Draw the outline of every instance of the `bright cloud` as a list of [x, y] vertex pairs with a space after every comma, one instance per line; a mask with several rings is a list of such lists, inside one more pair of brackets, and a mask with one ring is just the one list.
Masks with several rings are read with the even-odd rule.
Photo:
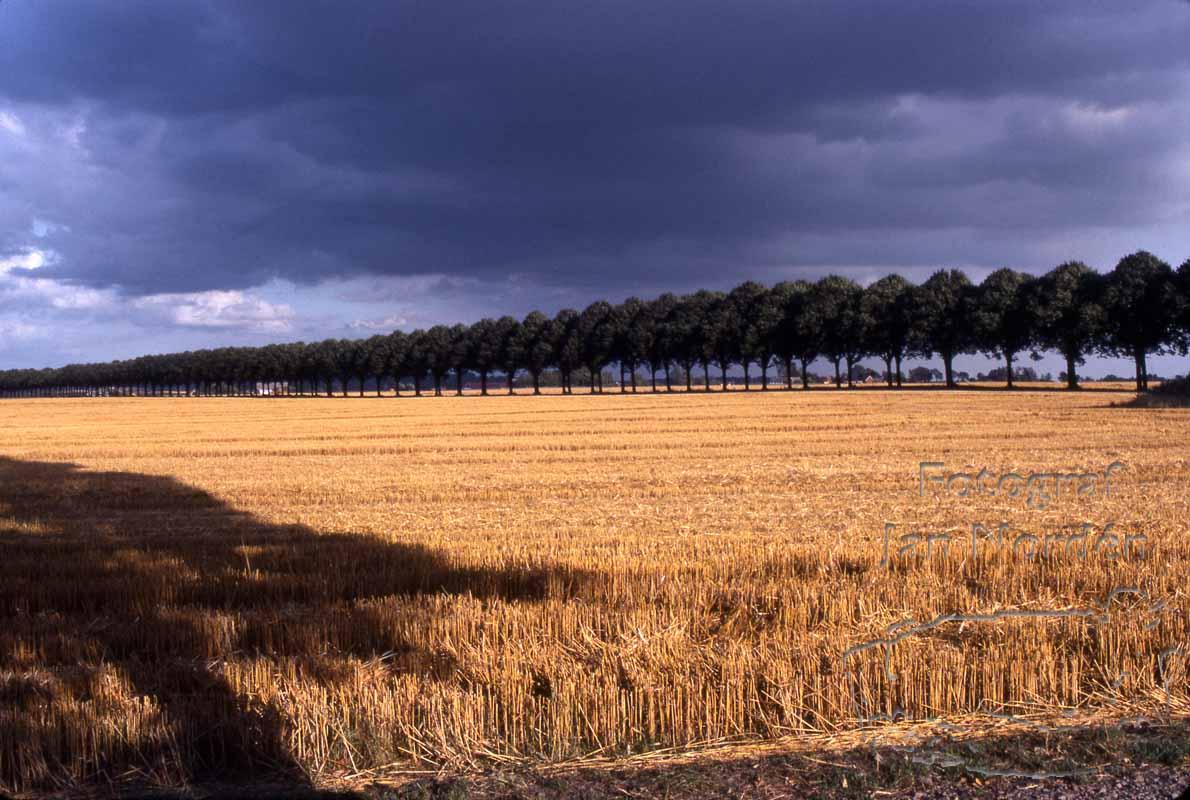
[[132, 302], [133, 308], [161, 315], [168, 321], [180, 326], [202, 328], [232, 328], [257, 332], [283, 332], [291, 329], [295, 311], [286, 304], [274, 304], [248, 293], [232, 290], [213, 290], [203, 292], [162, 294], [145, 296]]
[[399, 315], [392, 315], [381, 319], [359, 320], [359, 319], [351, 321], [348, 325], [350, 329], [358, 331], [390, 331], [409, 324], [409, 320], [405, 316]]
[[21, 252], [0, 258], [0, 274], [4, 274], [13, 269], [38, 269], [53, 260], [53, 251], [44, 251], [37, 249], [31, 248]]
[[26, 129], [21, 119], [11, 112], [5, 111], [0, 111], [0, 128], [12, 135], [23, 138], [26, 134]]

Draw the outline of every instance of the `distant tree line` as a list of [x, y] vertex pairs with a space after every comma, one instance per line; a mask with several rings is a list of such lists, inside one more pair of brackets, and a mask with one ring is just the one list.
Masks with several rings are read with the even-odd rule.
[[749, 281], [726, 293], [704, 290], [681, 296], [666, 293], [649, 301], [631, 298], [618, 305], [598, 300], [583, 310], [563, 309], [552, 318], [536, 310], [521, 320], [510, 317], [375, 336], [359, 340], [334, 339], [252, 347], [230, 347], [42, 369], [0, 371], [0, 394], [7, 396], [72, 396], [120, 393], [147, 395], [238, 395], [259, 393], [262, 386], [274, 393], [305, 395], [372, 389], [411, 387], [414, 394], [463, 390], [465, 375], [477, 375], [484, 395], [494, 374], [502, 375], [508, 393], [523, 375], [538, 394], [544, 373], [556, 370], [564, 394], [572, 394], [575, 375], [584, 376], [592, 392], [601, 392], [604, 369], [619, 367], [621, 391], [635, 390], [641, 369], [656, 392], [659, 374], [668, 391], [677, 371], [689, 391], [696, 368], [708, 392], [715, 372], [724, 389], [730, 367], [741, 366], [747, 390], [758, 372], [762, 389], [769, 389], [769, 372], [778, 369], [791, 389], [796, 376], [808, 387], [808, 365], [821, 357], [834, 366], [834, 385], [851, 384], [859, 360], [872, 357], [883, 360], [888, 386], [901, 386], [903, 359], [940, 357], [947, 386], [957, 385], [952, 361], [960, 354], [981, 353], [1003, 361], [1008, 387], [1013, 385], [1014, 365], [1022, 355], [1054, 350], [1065, 359], [1067, 387], [1078, 388], [1077, 368], [1089, 354], [1133, 358], [1137, 391], [1148, 389], [1147, 357], [1155, 354], [1186, 353], [1190, 342], [1190, 260], [1177, 269], [1144, 250], [1123, 258], [1110, 274], [1101, 274], [1079, 262], [1068, 262], [1039, 277], [1007, 269], [996, 270], [977, 286], [959, 269], [940, 270], [919, 286], [890, 274], [865, 287], [835, 274], [814, 282], [792, 281], [769, 287]]

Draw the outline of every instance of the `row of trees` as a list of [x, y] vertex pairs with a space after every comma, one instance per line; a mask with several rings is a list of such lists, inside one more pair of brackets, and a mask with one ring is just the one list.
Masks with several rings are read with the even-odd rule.
[[774, 367], [784, 374], [787, 389], [797, 375], [806, 387], [809, 364], [822, 357], [834, 366], [835, 385], [850, 384], [855, 365], [863, 358], [881, 358], [889, 385], [901, 385], [902, 361], [910, 357], [940, 357], [947, 386], [955, 386], [954, 357], [979, 352], [1003, 360], [1010, 388], [1017, 359], [1051, 349], [1065, 357], [1067, 386], [1078, 387], [1077, 368], [1089, 353], [1133, 358], [1138, 391], [1147, 388], [1146, 358], [1155, 353], [1186, 352], [1190, 339], [1190, 260], [1177, 269], [1144, 251], [1124, 257], [1110, 274], [1103, 275], [1078, 262], [1066, 263], [1039, 277], [1001, 268], [975, 286], [961, 270], [940, 270], [919, 286], [890, 274], [865, 287], [841, 276], [781, 283], [771, 287], [748, 281], [726, 293], [703, 290], [682, 297], [667, 293], [648, 302], [633, 297], [616, 306], [601, 300], [580, 311], [565, 308], [552, 318], [536, 311], [519, 321], [510, 317], [348, 340], [213, 349], [46, 369], [0, 371], [0, 393], [9, 396], [89, 395], [116, 392], [144, 394], [256, 394], [263, 385], [290, 394], [349, 392], [410, 384], [417, 395], [430, 388], [440, 395], [453, 377], [455, 390], [461, 393], [465, 375], [476, 374], [485, 395], [492, 375], [501, 373], [511, 394], [516, 376], [527, 375], [536, 394], [546, 370], [558, 370], [563, 393], [572, 393], [574, 375], [585, 372], [592, 392], [601, 391], [603, 370], [618, 365], [622, 390], [637, 389], [637, 374], [644, 369], [655, 392], [659, 373], [670, 390], [673, 367], [679, 367], [688, 390], [696, 367], [709, 391], [714, 367], [725, 389], [729, 367], [741, 366], [746, 390], [756, 369], [765, 390]]

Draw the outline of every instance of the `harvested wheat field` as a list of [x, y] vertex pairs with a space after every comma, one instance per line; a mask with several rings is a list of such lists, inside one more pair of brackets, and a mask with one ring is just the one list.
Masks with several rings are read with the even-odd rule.
[[[1119, 408], [1120, 392], [818, 391], [399, 399], [68, 399], [0, 402], [0, 790], [26, 792], [108, 781], [169, 785], [274, 770], [319, 784], [377, 777], [388, 771], [547, 761], [844, 731], [885, 721], [1057, 712], [1186, 715], [1186, 644], [1190, 636], [1190, 410]], [[985, 470], [979, 481], [944, 477]]]

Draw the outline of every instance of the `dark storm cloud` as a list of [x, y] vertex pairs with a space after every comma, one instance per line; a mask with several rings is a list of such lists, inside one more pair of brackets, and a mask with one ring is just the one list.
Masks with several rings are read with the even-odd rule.
[[1080, 229], [1148, 224], [1184, 205], [1190, 13], [1186, 3], [1012, 2], [859, 3], [770, 1], [442, 2], [53, 2], [8, 0], [0, 5], [0, 108], [10, 105], [30, 130], [59, 144], [16, 152], [26, 165], [0, 168], [0, 247], [18, 248], [34, 216], [70, 227], [44, 239], [58, 256], [38, 274], [137, 293], [252, 287], [277, 276], [301, 282], [364, 274], [527, 275], [544, 284], [619, 287], [720, 283], [798, 265], [921, 266], [947, 260], [1032, 267]]

